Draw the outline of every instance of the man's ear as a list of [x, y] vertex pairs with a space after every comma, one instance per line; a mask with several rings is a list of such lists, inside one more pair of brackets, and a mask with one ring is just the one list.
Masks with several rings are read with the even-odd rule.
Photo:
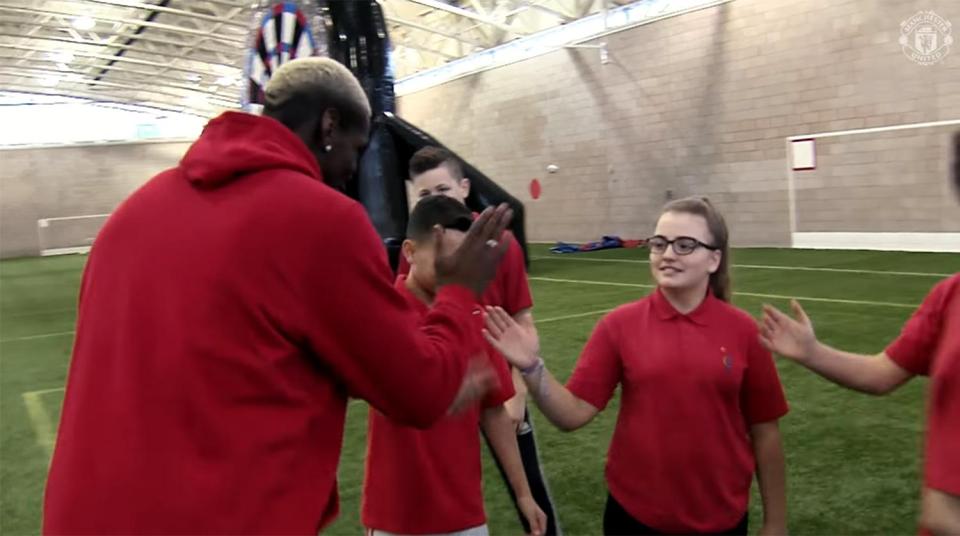
[[471, 185], [470, 179], [464, 177], [459, 180], [460, 187], [464, 194], [464, 198], [469, 197]]
[[323, 113], [317, 127], [315, 141], [318, 147], [322, 148], [333, 144], [340, 121], [340, 114], [335, 108], [327, 108]]

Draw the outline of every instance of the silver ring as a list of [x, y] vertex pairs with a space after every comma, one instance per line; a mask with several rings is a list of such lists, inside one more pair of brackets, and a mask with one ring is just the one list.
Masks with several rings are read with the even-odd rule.
[[499, 244], [498, 240], [490, 239], [486, 241], [486, 246], [490, 248], [496, 248]]

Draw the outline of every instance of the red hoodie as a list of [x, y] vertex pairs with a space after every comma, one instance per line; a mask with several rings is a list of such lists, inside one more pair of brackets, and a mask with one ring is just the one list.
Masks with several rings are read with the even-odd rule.
[[45, 494], [44, 533], [127, 534], [222, 533], [317, 534], [338, 512], [336, 476], [348, 396], [363, 398], [394, 420], [425, 427], [442, 417], [461, 383], [468, 355], [462, 355], [475, 297], [463, 287], [444, 287], [424, 322], [395, 289], [382, 244], [361, 206], [323, 183], [318, 165], [304, 144], [276, 120], [231, 112], [212, 120], [178, 166], [154, 177], [122, 204], [104, 226], [89, 258], [81, 287], [76, 338], [56, 447]]

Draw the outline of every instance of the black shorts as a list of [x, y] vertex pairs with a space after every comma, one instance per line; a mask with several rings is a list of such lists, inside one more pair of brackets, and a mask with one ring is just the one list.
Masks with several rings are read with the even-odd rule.
[[[632, 517], [612, 495], [608, 494], [608, 498], [605, 509], [603, 523], [603, 531], [605, 536], [644, 536], [665, 534], [646, 525]], [[728, 530], [712, 533], [718, 536], [746, 536], [748, 532], [748, 514], [745, 513], [738, 525]]]

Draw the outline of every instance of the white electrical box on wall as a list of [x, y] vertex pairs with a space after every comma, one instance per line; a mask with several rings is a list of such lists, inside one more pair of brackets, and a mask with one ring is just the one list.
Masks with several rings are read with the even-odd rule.
[[812, 137], [807, 139], [802, 139], [792, 140], [791, 147], [792, 169], [796, 171], [799, 170], [812, 170], [816, 169], [816, 154], [815, 141]]

